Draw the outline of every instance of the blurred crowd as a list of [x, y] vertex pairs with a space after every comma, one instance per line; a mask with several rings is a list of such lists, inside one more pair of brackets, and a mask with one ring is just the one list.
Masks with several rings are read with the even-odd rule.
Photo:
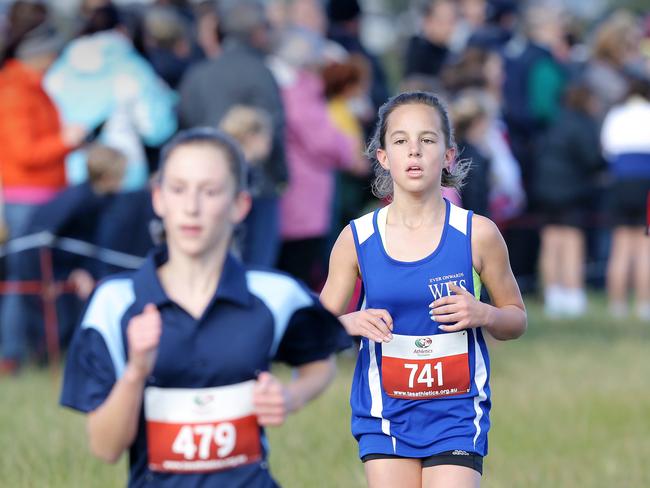
[[[650, 322], [650, 241], [644, 234], [650, 178], [650, 13], [611, 9], [589, 23], [570, 14], [559, 1], [469, 0], [413, 0], [400, 17], [404, 27], [394, 47], [379, 57], [362, 42], [363, 3], [355, 0], [157, 0], [148, 4], [83, 0], [76, 15], [63, 18], [44, 0], [16, 0], [2, 11], [0, 46], [0, 181], [2, 200], [2, 239], [12, 241], [44, 231], [140, 257], [163, 238], [148, 197], [160, 147], [181, 128], [206, 125], [219, 127], [238, 141], [250, 166], [249, 183], [254, 205], [234, 243], [244, 261], [253, 266], [278, 266], [318, 290], [326, 274], [328, 251], [343, 225], [380, 204], [370, 192], [373, 171], [363, 149], [379, 106], [397, 91], [422, 90], [439, 92], [449, 104], [460, 158], [472, 160], [471, 178], [461, 192], [444, 196], [496, 221], [508, 242], [513, 269], [524, 292], [540, 290], [548, 317], [580, 316], [587, 310], [586, 282], [606, 287], [611, 315], [620, 319], [632, 314]], [[43, 321], [37, 296], [5, 293], [0, 314], [2, 370], [13, 371], [31, 355], [43, 357]], [[57, 300], [62, 343], [69, 338], [83, 303], [99, 279], [120, 269], [115, 263], [54, 249], [54, 278], [72, 285], [77, 294]], [[26, 237], [20, 252], [7, 245], [1, 267], [5, 281], [37, 281], [42, 274], [37, 247]]]

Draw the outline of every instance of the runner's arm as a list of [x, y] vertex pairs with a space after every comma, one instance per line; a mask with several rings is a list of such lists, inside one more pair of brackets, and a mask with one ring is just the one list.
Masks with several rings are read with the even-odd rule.
[[99, 459], [111, 464], [117, 462], [124, 451], [130, 447], [136, 437], [143, 396], [145, 377], [133, 370], [127, 367], [124, 374], [116, 383], [106, 401], [95, 410], [88, 414], [87, 423], [87, 429], [90, 451]]
[[253, 402], [259, 424], [263, 426], [278, 426], [283, 424], [288, 414], [298, 410], [321, 393], [326, 388], [333, 378], [335, 373], [335, 363], [332, 355], [327, 359], [310, 362], [296, 368], [296, 373], [294, 377], [288, 384], [284, 385], [273, 375], [269, 372], [262, 372], [258, 377], [253, 396]]
[[376, 342], [389, 342], [392, 338], [392, 319], [388, 311], [384, 309], [366, 309], [350, 313], [344, 314], [359, 276], [359, 268], [354, 240], [351, 228], [348, 224], [342, 231], [331, 252], [328, 277], [320, 296], [323, 306], [339, 317], [341, 323], [349, 335], [365, 337]]
[[526, 309], [518, 286], [510, 266], [507, 246], [501, 234], [495, 224], [487, 218], [475, 215], [473, 218], [472, 245], [473, 254], [476, 258], [475, 267], [479, 273], [482, 282], [488, 291], [492, 305], [485, 304], [486, 317], [483, 325], [494, 338], [501, 340], [515, 339], [522, 335], [527, 327]]
[[94, 455], [109, 463], [115, 463], [126, 449], [130, 447], [136, 437], [142, 404], [145, 381], [153, 369], [155, 363], [162, 327], [160, 314], [154, 304], [147, 304], [142, 313], [133, 317], [129, 322], [127, 329], [129, 356], [124, 373], [115, 384], [105, 402], [89, 414], [87, 424], [90, 448]]
[[341, 316], [345, 311], [353, 292], [359, 275], [359, 271], [355, 246], [351, 227], [348, 225], [343, 229], [334, 245], [330, 255], [329, 270], [326, 282], [320, 295], [320, 300], [324, 307], [337, 316]]
[[333, 379], [336, 371], [334, 356], [331, 356], [327, 359], [308, 363], [298, 367], [295, 369], [296, 375], [286, 386], [289, 400], [288, 403], [288, 412], [295, 412], [322, 393]]

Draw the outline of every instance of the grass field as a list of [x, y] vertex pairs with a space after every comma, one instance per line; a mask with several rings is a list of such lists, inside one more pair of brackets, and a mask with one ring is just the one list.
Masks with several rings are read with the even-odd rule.
[[[529, 330], [521, 340], [504, 343], [491, 343], [493, 405], [489, 455], [485, 460], [484, 487], [650, 487], [650, 324], [635, 321], [610, 323], [602, 299], [593, 297], [589, 316], [573, 321], [544, 322], [538, 303], [529, 300]], [[83, 417], [57, 407], [58, 380], [46, 371], [31, 370], [18, 379], [0, 380], [0, 487], [101, 487], [124, 486], [126, 478], [125, 459], [117, 466], [106, 466], [92, 459], [87, 451]], [[291, 417], [284, 427], [270, 431], [272, 471], [284, 487], [364, 487], [363, 469], [356, 456], [356, 445], [349, 433], [348, 392], [354, 359], [343, 356], [339, 358], [339, 375], [327, 393], [301, 412]], [[286, 377], [288, 370], [278, 369], [279, 374]]]

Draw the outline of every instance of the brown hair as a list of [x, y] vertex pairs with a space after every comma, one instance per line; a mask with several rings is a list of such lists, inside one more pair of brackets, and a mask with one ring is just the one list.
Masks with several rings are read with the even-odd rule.
[[344, 61], [328, 63], [322, 70], [322, 75], [325, 87], [325, 96], [329, 99], [337, 96], [343, 93], [348, 87], [358, 85], [366, 81], [369, 75], [369, 69], [365, 60], [359, 56], [352, 55]]
[[87, 152], [87, 160], [88, 178], [91, 184], [95, 184], [104, 178], [108, 174], [118, 171], [123, 172], [127, 161], [125, 155], [120, 151], [111, 147], [96, 143], [91, 145]]
[[230, 136], [224, 132], [211, 127], [196, 127], [194, 128], [181, 131], [177, 134], [167, 143], [163, 147], [160, 154], [159, 175], [159, 181], [164, 178], [165, 165], [173, 151], [179, 147], [190, 145], [205, 145], [213, 147], [223, 153], [226, 157], [228, 168], [233, 178], [236, 193], [247, 190], [247, 166], [239, 144]]
[[493, 53], [486, 49], [476, 46], [470, 46], [463, 52], [461, 56], [456, 62], [445, 67], [440, 75], [442, 83], [445, 89], [451, 92], [456, 92], [466, 88], [485, 88], [488, 83], [485, 71], [485, 66]]
[[569, 109], [588, 114], [590, 111], [590, 106], [596, 96], [587, 82], [583, 80], [570, 81], [565, 88], [563, 97], [565, 106]]
[[[377, 149], [385, 149], [385, 138], [387, 129], [388, 119], [391, 113], [400, 106], [422, 104], [434, 108], [439, 115], [444, 136], [445, 145], [447, 149], [456, 148], [453, 132], [447, 108], [440, 98], [433, 93], [416, 91], [402, 93], [392, 97], [380, 107], [375, 130], [366, 150], [366, 155], [374, 164], [375, 177], [372, 183], [373, 194], [381, 199], [393, 196], [393, 181], [389, 171], [383, 168], [377, 159]], [[462, 187], [469, 170], [469, 162], [459, 161], [449, 169], [445, 168], [442, 171], [441, 185], [458, 189]]]
[[7, 27], [3, 37], [0, 41], [0, 68], [7, 61], [15, 57], [16, 50], [24, 37], [32, 30], [47, 20], [48, 16], [47, 4], [24, 0], [17, 0], [11, 6], [7, 14]]

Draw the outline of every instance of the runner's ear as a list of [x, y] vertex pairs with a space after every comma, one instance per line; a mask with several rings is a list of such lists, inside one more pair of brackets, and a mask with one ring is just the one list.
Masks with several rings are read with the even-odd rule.
[[234, 224], [238, 224], [242, 222], [246, 217], [250, 211], [252, 204], [252, 199], [250, 194], [246, 191], [241, 191], [235, 198], [233, 209], [232, 218]]

